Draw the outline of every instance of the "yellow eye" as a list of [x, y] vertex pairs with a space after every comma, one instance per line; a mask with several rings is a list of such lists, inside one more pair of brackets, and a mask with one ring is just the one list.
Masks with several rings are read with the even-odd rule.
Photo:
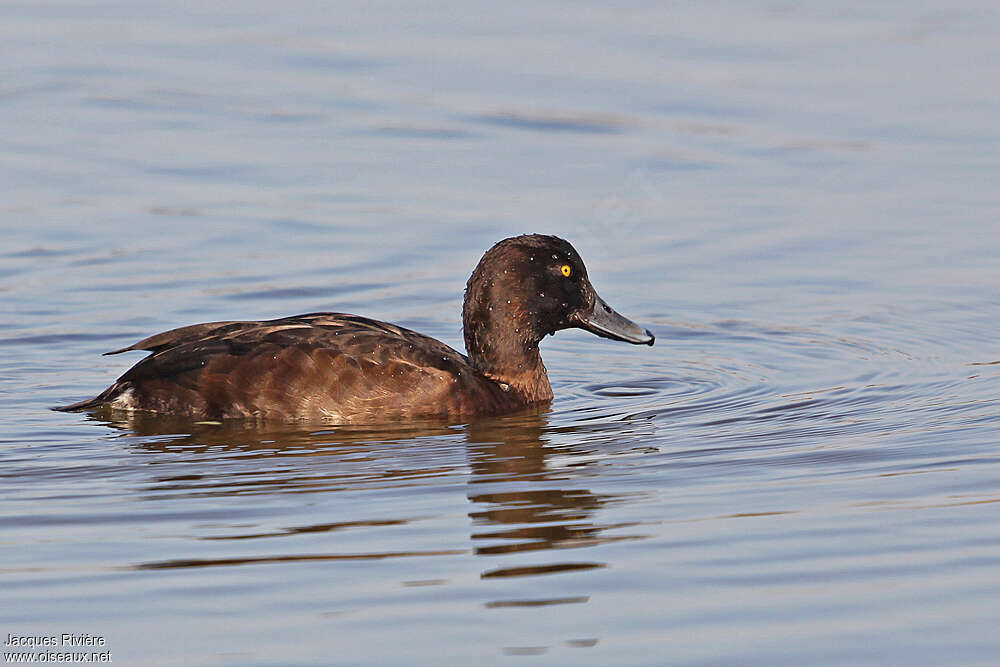
[[572, 270], [570, 266], [571, 265], [566, 264], [561, 267], [561, 273], [566, 277], [570, 277]]

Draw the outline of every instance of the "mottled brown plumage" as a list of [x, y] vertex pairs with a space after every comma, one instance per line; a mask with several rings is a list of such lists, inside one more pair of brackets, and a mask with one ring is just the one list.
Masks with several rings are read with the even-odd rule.
[[582, 327], [602, 336], [651, 345], [654, 337], [611, 310], [596, 294], [588, 280], [585, 267], [570, 244], [553, 236], [527, 235], [501, 241], [484, 255], [467, 284], [463, 321], [468, 358], [437, 340], [404, 328], [358, 316], [338, 313], [316, 313], [266, 321], [205, 323], [167, 331], [108, 354], [139, 350], [151, 352], [97, 397], [56, 410], [84, 410], [104, 407], [184, 415], [199, 419], [251, 418], [272, 420], [351, 423], [422, 417], [459, 417], [506, 412], [553, 398], [537, 345], [545, 335], [567, 327]]

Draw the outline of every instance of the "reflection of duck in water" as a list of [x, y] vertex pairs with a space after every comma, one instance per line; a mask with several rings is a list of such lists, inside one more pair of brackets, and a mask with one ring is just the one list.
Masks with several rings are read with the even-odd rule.
[[[135, 563], [139, 569], [165, 569], [308, 561], [378, 560], [416, 556], [454, 556], [469, 552], [450, 544], [414, 549], [408, 526], [426, 519], [405, 503], [388, 505], [392, 512], [375, 514], [354, 495], [338, 500], [340, 494], [372, 494], [416, 486], [438, 494], [441, 507], [453, 507], [449, 498], [464, 480], [471, 506], [473, 554], [484, 557], [482, 579], [534, 576], [603, 568], [607, 565], [580, 551], [571, 559], [555, 555], [563, 550], [643, 537], [620, 532], [626, 525], [602, 523], [596, 518], [603, 506], [621, 497], [591, 492], [577, 475], [587, 463], [591, 449], [574, 444], [585, 431], [574, 426], [558, 428], [560, 434], [571, 434], [568, 443], [554, 448], [549, 440], [554, 434], [545, 418], [546, 406], [536, 406], [516, 414], [478, 419], [457, 428], [438, 420], [416, 420], [376, 425], [351, 425], [322, 430], [294, 424], [263, 424], [251, 429], [240, 422], [197, 424], [186, 418], [144, 413], [125, 414], [126, 420], [106, 425], [140, 437], [130, 441], [129, 448], [155, 456], [156, 465], [145, 467], [150, 477], [141, 488], [145, 499], [253, 496], [257, 497], [306, 493], [330, 496], [317, 504], [325, 510], [305, 513], [318, 521], [287, 522], [284, 514], [256, 516], [253, 510], [240, 514], [239, 524], [227, 525], [226, 519], [209, 530], [198, 530], [198, 541], [174, 557]], [[322, 540], [323, 534], [374, 528], [383, 530], [372, 551], [345, 551]], [[589, 597], [572, 590], [573, 595], [524, 599], [518, 595], [487, 600], [486, 607], [514, 607], [585, 602]], [[535, 562], [508, 562], [504, 556], [528, 552], [537, 554]], [[268, 549], [234, 546], [265, 539], [276, 539]], [[221, 542], [235, 545], [221, 556], [207, 544]], [[572, 469], [551, 465], [552, 453], [571, 462]], [[302, 538], [294, 543], [280, 540], [285, 537]], [[507, 595], [491, 588], [490, 596]]]
[[[469, 500], [480, 507], [469, 514], [478, 527], [472, 534], [478, 555], [498, 555], [512, 553], [581, 547], [641, 537], [634, 535], [607, 536], [602, 533], [615, 526], [594, 522], [594, 515], [606, 504], [615, 500], [618, 496], [597, 494], [568, 482], [560, 469], [553, 470], [547, 460], [554, 450], [546, 445], [547, 421], [541, 414], [474, 421], [465, 426], [473, 475], [469, 487]], [[483, 577], [519, 576], [598, 567], [603, 564], [586, 562], [567, 562], [487, 571]], [[562, 452], [572, 456], [576, 447], [570, 446]]]
[[569, 243], [554, 236], [526, 235], [500, 241], [483, 256], [468, 282], [463, 310], [463, 326], [468, 358], [433, 338], [399, 327], [362, 317], [337, 313], [319, 313], [266, 321], [205, 323], [160, 333], [116, 352], [147, 349], [151, 353], [95, 398], [56, 409], [83, 410], [105, 407], [183, 415], [199, 419], [262, 418], [284, 421], [370, 422], [393, 418], [450, 417], [504, 413], [553, 398], [538, 346], [543, 336], [576, 326], [601, 336], [637, 344], [654, 344], [653, 335], [615, 312], [596, 294], [580, 257]]

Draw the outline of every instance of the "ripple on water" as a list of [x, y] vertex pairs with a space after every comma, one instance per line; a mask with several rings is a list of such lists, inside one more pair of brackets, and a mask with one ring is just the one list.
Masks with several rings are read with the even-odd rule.
[[[959, 422], [989, 419], [988, 406], [971, 406], [960, 398], [967, 393], [966, 383], [974, 379], [956, 375], [951, 365], [866, 338], [855, 338], [815, 330], [739, 321], [724, 321], [708, 325], [669, 325], [669, 336], [657, 327], [658, 339], [666, 343], [672, 375], [631, 373], [624, 377], [610, 373], [606, 381], [572, 384], [557, 391], [557, 423], [576, 430], [576, 436], [599, 454], [643, 453], [635, 445], [621, 446], [622, 436], [655, 444], [652, 450], [684, 456], [688, 466], [700, 459], [717, 466], [738, 468], [756, 463], [788, 469], [810, 465], [851, 471], [851, 465], [895, 471], [899, 452], [879, 441], [887, 435], [924, 434]], [[919, 465], [919, 458], [935, 456], [933, 448], [917, 453], [910, 450], [907, 465]], [[618, 424], [612, 436], [600, 429], [606, 423]], [[654, 455], [646, 460], [652, 466], [663, 462]], [[816, 450], [803, 443], [816, 443]]]

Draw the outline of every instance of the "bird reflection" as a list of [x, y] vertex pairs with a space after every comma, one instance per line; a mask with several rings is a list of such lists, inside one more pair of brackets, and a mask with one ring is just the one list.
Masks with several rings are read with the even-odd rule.
[[534, 414], [517, 419], [483, 420], [467, 425], [466, 434], [472, 471], [469, 500], [482, 508], [469, 512], [477, 529], [471, 534], [478, 555], [495, 555], [519, 552], [582, 547], [625, 538], [601, 535], [612, 526], [596, 524], [593, 516], [599, 508], [614, 500], [615, 496], [594, 494], [574, 480], [581, 471], [579, 467], [560, 469], [549, 465], [546, 460], [555, 454], [572, 459], [574, 453], [584, 453], [581, 447], [572, 444], [557, 446], [548, 441], [549, 426], [545, 414]]
[[[473, 524], [472, 551], [476, 556], [495, 557], [516, 553], [572, 549], [639, 537], [608, 532], [627, 525], [599, 523], [598, 511], [619, 496], [592, 493], [586, 486], [584, 473], [595, 453], [573, 436], [578, 427], [550, 427], [547, 408], [535, 408], [516, 414], [457, 425], [434, 421], [346, 427], [204, 422], [140, 413], [103, 415], [99, 421], [117, 430], [135, 451], [157, 457], [148, 469], [156, 472], [141, 490], [148, 499], [353, 491], [371, 491], [408, 486], [451, 487], [457, 479], [465, 481]], [[197, 540], [254, 540], [380, 527], [400, 527], [426, 517], [409, 516], [404, 505], [396, 516], [378, 518], [349, 516], [312, 524], [261, 528], [251, 524], [241, 531], [232, 526], [225, 532], [197, 536]], [[548, 556], [535, 565], [504, 567], [492, 562], [481, 574], [482, 578], [533, 576], [605, 567], [604, 563], [586, 560], [554, 561]], [[193, 559], [147, 563], [140, 567], [185, 567], [236, 564], [242, 559], [227, 558], [217, 561]], [[421, 552], [376, 550], [370, 558], [462, 553], [449, 550]], [[317, 554], [282, 555], [276, 560], [328, 558]], [[329, 554], [329, 559], [343, 558], [344, 554]], [[537, 605], [546, 601], [530, 600], [523, 603]], [[349, 504], [347, 512], [356, 511], [358, 505]], [[247, 553], [247, 562], [261, 562]], [[516, 605], [519, 601], [500, 601], [505, 605]]]

